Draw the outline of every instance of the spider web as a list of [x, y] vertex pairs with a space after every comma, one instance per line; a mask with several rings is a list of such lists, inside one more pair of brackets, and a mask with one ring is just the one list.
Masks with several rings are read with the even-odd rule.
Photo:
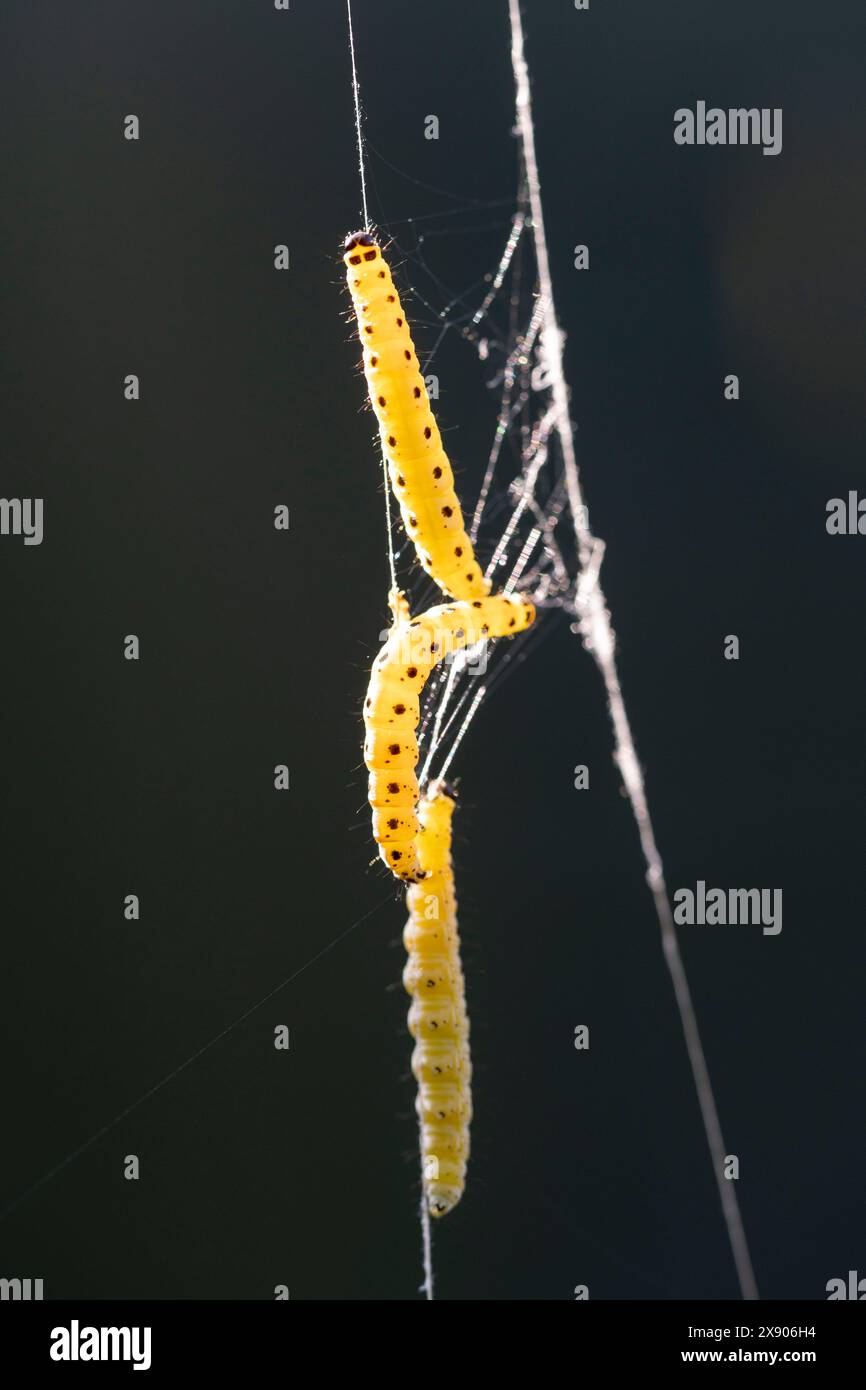
[[[422, 374], [429, 380], [447, 337], [456, 335], [477, 361], [491, 406], [490, 443], [473, 491], [459, 484], [466, 527], [493, 592], [526, 594], [540, 611], [536, 624], [520, 637], [487, 642], [448, 655], [429, 680], [422, 700], [419, 736], [421, 788], [451, 771], [457, 750], [483, 703], [549, 632], [557, 614], [574, 614], [581, 581], [558, 431], [540, 297], [527, 186], [522, 173], [511, 217], [481, 227], [500, 230], [502, 246], [495, 263], [463, 290], [449, 289], [436, 267], [435, 250], [438, 238], [480, 230], [466, 221], [480, 210], [448, 209], [420, 220], [406, 219], [407, 232], [395, 230], [387, 254], [399, 281], [420, 356]], [[399, 532], [395, 552], [401, 584], [411, 594], [413, 611], [420, 612], [443, 598], [414, 565], [414, 548]], [[418, 317], [419, 305], [429, 317]]]

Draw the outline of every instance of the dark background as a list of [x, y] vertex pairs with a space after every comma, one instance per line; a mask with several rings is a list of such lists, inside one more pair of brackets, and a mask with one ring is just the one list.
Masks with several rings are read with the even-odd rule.
[[[402, 907], [372, 855], [360, 758], [360, 700], [385, 614], [387, 579], [380, 480], [337, 254], [359, 211], [344, 5], [335, 0], [169, 3], [33, 3], [5, 6], [3, 495], [45, 497], [43, 546], [3, 537], [2, 990], [4, 1136], [0, 1174], [0, 1275], [44, 1278], [46, 1297], [266, 1298], [283, 1282], [295, 1299], [412, 1299], [420, 1279], [415, 1138], [402, 987]], [[530, 0], [524, 7], [552, 263], [592, 527], [609, 543], [604, 578], [620, 642], [620, 664], [670, 884], [783, 887], [784, 931], [774, 939], [751, 927], [685, 929], [683, 945], [761, 1290], [769, 1298], [822, 1299], [827, 1279], [866, 1268], [863, 985], [864, 539], [826, 536], [825, 502], [866, 484], [863, 463], [864, 38], [861, 4], [635, 1], [575, 12], [568, 0]], [[633, 824], [613, 766], [601, 680], [563, 623], [484, 708], [457, 761], [464, 791], [456, 851], [476, 1071], [472, 1161], [465, 1201], [435, 1232], [440, 1297], [568, 1300], [579, 1282], [596, 1298], [733, 1298], [737, 1287]], [[505, 0], [440, 0], [434, 7], [356, 0], [356, 42], [368, 128], [374, 218], [410, 250], [427, 213], [456, 207], [455, 236], [432, 245], [445, 281], [467, 284], [496, 262], [509, 208], [472, 209], [413, 180], [493, 203], [516, 187], [508, 27]], [[471, 497], [495, 415], [470, 352], [453, 334], [440, 353], [441, 417]], [[784, 108], [783, 151], [676, 148], [672, 111], [697, 103]], [[590, 245], [590, 273], [571, 269], [574, 243]], [[141, 923], [123, 921], [123, 896], [141, 895]], [[273, 506], [291, 506], [291, 533], [273, 531]], [[590, 765], [591, 791], [572, 791], [574, 764]], [[141, 661], [122, 660], [124, 634], [140, 635]], [[273, 766], [290, 765], [291, 792], [273, 791]], [[141, 374], [141, 401], [122, 399], [126, 373]], [[591, 1052], [573, 1050], [575, 1024], [591, 1025]], [[291, 271], [273, 271], [273, 246], [290, 245]], [[280, 990], [197, 1057], [198, 1051], [282, 983]], [[741, 637], [740, 662], [722, 660], [725, 634]], [[727, 372], [740, 374], [741, 401], [723, 401]], [[139, 143], [121, 138], [126, 113], [141, 118]], [[141, 1181], [122, 1178], [126, 1153], [141, 1158]], [[440, 141], [423, 140], [425, 114], [441, 117]], [[278, 1023], [291, 1027], [290, 1053], [272, 1048]]]

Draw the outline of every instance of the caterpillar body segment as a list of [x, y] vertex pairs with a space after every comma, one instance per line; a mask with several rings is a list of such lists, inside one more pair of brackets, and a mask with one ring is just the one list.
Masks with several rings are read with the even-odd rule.
[[436, 606], [417, 618], [410, 618], [405, 596], [399, 592], [391, 596], [393, 624], [385, 643], [374, 661], [364, 707], [365, 732], [364, 759], [369, 774], [368, 797], [372, 811], [373, 832], [382, 858], [398, 879], [411, 882], [424, 878], [427, 872], [418, 861], [419, 823], [416, 808], [420, 796], [416, 772], [418, 760], [417, 730], [420, 717], [420, 696], [432, 671], [446, 656], [490, 638], [518, 635], [535, 620], [533, 603], [518, 595], [493, 595], [467, 602], [455, 602]]
[[465, 601], [488, 595], [491, 581], [484, 579], [465, 528], [451, 468], [442, 443], [415, 352], [404, 311], [382, 252], [369, 233], [358, 233], [348, 237], [343, 258], [363, 349], [363, 364], [370, 400], [378, 421], [383, 451], [393, 491], [399, 504], [406, 531], [414, 543], [421, 566], [446, 594]]
[[419, 1119], [425, 1199], [431, 1216], [439, 1217], [452, 1210], [463, 1194], [470, 1143], [469, 1128], [472, 1114], [469, 1030], [458, 928], [451, 850], [451, 824], [455, 802], [442, 785], [434, 782], [418, 806], [418, 862], [426, 878], [407, 889], [408, 920], [403, 934], [408, 957], [402, 980], [413, 1001], [407, 1018], [415, 1043], [411, 1065], [418, 1084], [416, 1107]]

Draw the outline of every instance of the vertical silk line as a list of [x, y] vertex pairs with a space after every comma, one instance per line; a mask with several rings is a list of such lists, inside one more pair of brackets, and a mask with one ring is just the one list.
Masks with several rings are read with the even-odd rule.
[[[434, 1301], [434, 1276], [433, 1269], [431, 1220], [423, 1180], [420, 1207], [420, 1214], [422, 1233], [422, 1240], [424, 1280], [421, 1289], [425, 1296], [426, 1301]], [[423, 1147], [422, 1149], [422, 1169], [423, 1167]]]
[[[362, 206], [365, 231], [370, 232], [370, 222], [367, 203], [365, 168], [359, 86], [355, 54], [351, 0], [347, 0], [347, 9], [355, 120], [356, 137], [362, 198]], [[389, 567], [392, 593], [397, 590], [397, 583], [389, 482], [386, 457], [383, 451], [382, 464], [385, 504]]]
[[486, 693], [486, 686], [481, 686], [476, 693], [471, 706], [457, 734], [454, 742], [442, 765], [439, 776], [440, 780], [444, 780], [456, 753]]
[[347, 0], [347, 7], [350, 53], [352, 69], [352, 78], [359, 168], [361, 184], [364, 224], [365, 230], [370, 231], [370, 224], [367, 205], [360, 102], [354, 43], [351, 0]]
[[525, 167], [544, 320], [542, 343], [549, 370], [558, 433], [563, 455], [566, 483], [582, 575], [576, 607], [581, 635], [598, 666], [605, 684], [614, 734], [615, 757], [628, 794], [647, 868], [646, 877], [656, 908], [664, 956], [671, 977], [735, 1266], [743, 1299], [756, 1300], [759, 1296], [734, 1183], [724, 1177], [726, 1149], [688, 982], [679, 947], [660, 856], [647, 804], [644, 782], [619, 681], [615, 655], [615, 639], [607, 603], [598, 576], [602, 548], [590, 532], [581, 492], [563, 363], [563, 340], [556, 320], [535, 147], [533, 116], [519, 0], [509, 0], [516, 102], [516, 119]]

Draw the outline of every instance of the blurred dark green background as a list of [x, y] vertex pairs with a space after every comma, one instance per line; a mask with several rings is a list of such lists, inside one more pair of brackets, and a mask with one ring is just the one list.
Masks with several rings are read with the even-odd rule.
[[[44, 1278], [46, 1297], [268, 1298], [284, 1282], [295, 1299], [411, 1299], [420, 1281], [415, 1142], [400, 938], [404, 911], [370, 858], [359, 706], [386, 609], [383, 503], [337, 252], [359, 209], [344, 5], [334, 0], [294, 0], [287, 14], [262, 1], [32, 3], [4, 7], [2, 495], [45, 497], [43, 546], [3, 537], [2, 946], [3, 1111], [0, 1206], [18, 1196], [288, 977], [289, 983], [0, 1221], [0, 1275]], [[859, 3], [632, 1], [576, 14], [568, 0], [530, 0], [524, 7], [553, 270], [592, 526], [609, 544], [604, 577], [620, 642], [620, 661], [670, 884], [783, 887], [784, 929], [692, 928], [683, 944], [761, 1289], [770, 1298], [823, 1299], [826, 1280], [865, 1265], [863, 1086], [864, 539], [826, 536], [825, 502], [866, 484], [864, 464], [864, 11]], [[476, 1070], [472, 1165], [465, 1201], [436, 1232], [438, 1295], [458, 1299], [568, 1299], [579, 1282], [596, 1298], [733, 1298], [735, 1279], [633, 825], [611, 759], [602, 687], [591, 662], [562, 623], [481, 714], [457, 761], [463, 789], [456, 853]], [[505, 0], [355, 1], [356, 44], [371, 148], [371, 213], [410, 252], [429, 213], [465, 208], [423, 251], [446, 284], [465, 287], [497, 261], [516, 179]], [[453, 334], [442, 347], [440, 417], [472, 497], [496, 413], [468, 348]], [[784, 108], [783, 153], [674, 146], [673, 111], [697, 102]], [[141, 895], [141, 923], [123, 922], [123, 896]], [[574, 243], [590, 245], [590, 273], [571, 269]], [[272, 790], [274, 764], [290, 765], [291, 792]], [[591, 791], [572, 790], [574, 764], [591, 766]], [[142, 660], [122, 660], [124, 634], [140, 635]], [[721, 659], [725, 634], [741, 636], [740, 662]], [[288, 536], [270, 525], [279, 502], [292, 508]], [[590, 1024], [590, 1054], [573, 1050], [575, 1024]], [[740, 374], [741, 401], [722, 400], [726, 373]], [[290, 246], [291, 271], [273, 271], [274, 244]], [[482, 200], [478, 214], [424, 184]], [[141, 1181], [123, 1181], [125, 1154], [140, 1155]], [[276, 1024], [291, 1027], [291, 1052], [273, 1051]], [[141, 375], [141, 401], [122, 399], [128, 372]], [[126, 113], [141, 118], [139, 143], [121, 138]], [[422, 138], [428, 113], [441, 117], [439, 142]]]

